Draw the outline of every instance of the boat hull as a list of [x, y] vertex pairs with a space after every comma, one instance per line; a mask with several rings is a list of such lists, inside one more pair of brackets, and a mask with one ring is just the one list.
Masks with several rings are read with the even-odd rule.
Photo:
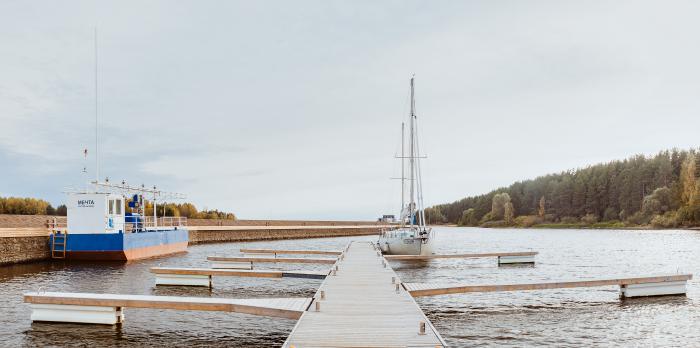
[[[121, 261], [134, 260], [154, 257], [186, 251], [188, 244], [188, 231], [184, 229], [155, 231], [135, 233], [69, 234], [66, 240], [66, 258], [80, 260], [110, 260]], [[59, 251], [61, 246], [57, 246]]]
[[384, 254], [393, 255], [428, 255], [432, 254], [432, 246], [433, 238], [429, 238], [425, 240], [418, 238], [398, 235], [398, 236], [381, 237], [378, 243], [380, 248]]

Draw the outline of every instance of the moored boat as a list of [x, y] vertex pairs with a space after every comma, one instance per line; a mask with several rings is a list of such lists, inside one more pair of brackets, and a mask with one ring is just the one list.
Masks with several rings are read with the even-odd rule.
[[[93, 260], [132, 260], [146, 258], [187, 251], [188, 241], [187, 219], [179, 217], [156, 217], [157, 206], [154, 199], [169, 194], [155, 189], [135, 188], [124, 184], [120, 185], [94, 182], [95, 192], [68, 192], [67, 211], [67, 224], [64, 229], [54, 225], [50, 242], [53, 257], [58, 258]], [[145, 216], [144, 194], [153, 193], [153, 216]], [[133, 212], [126, 212], [127, 198], [126, 193], [134, 193], [128, 203]]]
[[[379, 248], [386, 254], [401, 255], [428, 255], [432, 253], [432, 244], [434, 240], [434, 232], [426, 224], [423, 202], [422, 183], [420, 164], [421, 157], [419, 149], [417, 127], [417, 118], [415, 110], [414, 83], [413, 76], [410, 81], [410, 91], [411, 98], [409, 126], [408, 153], [406, 157], [404, 149], [405, 144], [404, 137], [404, 127], [402, 123], [402, 153], [400, 157], [402, 163], [401, 168], [401, 188], [402, 192], [401, 203], [402, 210], [398, 228], [382, 232], [378, 241]], [[406, 180], [409, 184], [409, 203], [405, 205]], [[408, 159], [408, 167], [409, 177], [405, 178], [405, 159]]]

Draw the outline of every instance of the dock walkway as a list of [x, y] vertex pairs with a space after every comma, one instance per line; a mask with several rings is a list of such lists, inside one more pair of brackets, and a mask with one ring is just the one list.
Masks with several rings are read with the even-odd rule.
[[[346, 253], [336, 263], [337, 271], [326, 278], [315, 295], [316, 304], [303, 314], [285, 343], [285, 347], [445, 347], [445, 343], [410, 295], [402, 286], [397, 286], [399, 279], [384, 257], [378, 254], [370, 243], [355, 242], [350, 245]], [[421, 322], [425, 331], [421, 334]]]

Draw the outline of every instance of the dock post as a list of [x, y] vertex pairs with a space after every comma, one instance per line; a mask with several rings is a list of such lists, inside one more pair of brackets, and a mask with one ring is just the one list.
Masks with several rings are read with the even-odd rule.
[[318, 312], [319, 312], [321, 307], [320, 308], [320, 303], [321, 302], [317, 301], [315, 303], [315, 311]]
[[325, 300], [325, 291], [321, 290], [320, 293], [320, 298], [321, 300]]
[[419, 335], [425, 335], [426, 333], [426, 323], [424, 321], [420, 321], [419, 326]]

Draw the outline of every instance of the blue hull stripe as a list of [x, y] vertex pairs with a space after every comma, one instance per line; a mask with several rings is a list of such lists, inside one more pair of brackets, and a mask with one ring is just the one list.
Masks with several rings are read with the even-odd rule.
[[162, 245], [180, 243], [188, 241], [188, 232], [185, 228], [175, 230], [157, 231], [134, 233], [112, 233], [108, 234], [104, 233], [96, 234], [68, 234], [66, 249], [67, 252], [76, 251], [97, 252], [102, 251], [122, 251]]

